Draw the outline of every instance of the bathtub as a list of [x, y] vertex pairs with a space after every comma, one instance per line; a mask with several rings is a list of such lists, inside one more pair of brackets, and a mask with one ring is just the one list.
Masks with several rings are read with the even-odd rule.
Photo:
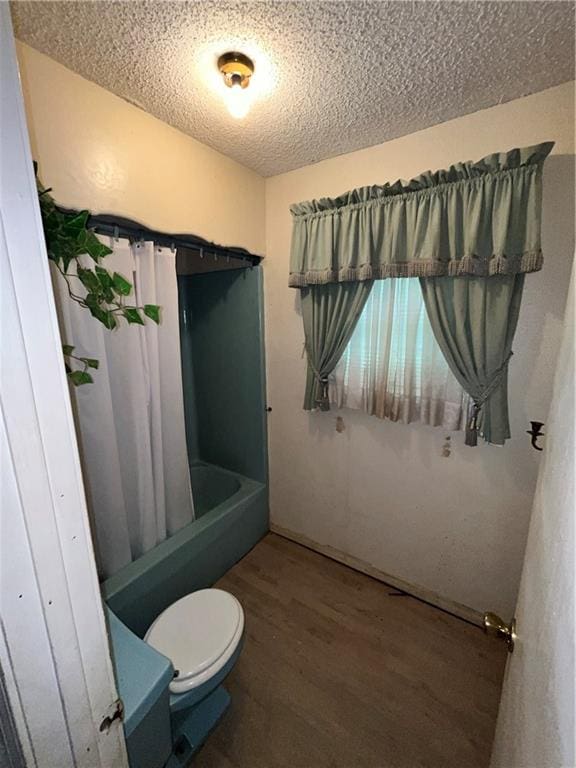
[[206, 464], [197, 464], [190, 467], [191, 481], [193, 491], [195, 514], [197, 520], [218, 507], [227, 500], [235, 496], [242, 486], [242, 480], [247, 480], [240, 475]]
[[225, 469], [200, 462], [191, 466], [191, 473], [196, 519], [106, 580], [101, 586], [104, 599], [116, 616], [137, 635], [142, 637], [156, 616], [173, 602], [189, 592], [210, 586], [216, 581], [252, 548], [268, 532], [268, 502], [266, 485]]

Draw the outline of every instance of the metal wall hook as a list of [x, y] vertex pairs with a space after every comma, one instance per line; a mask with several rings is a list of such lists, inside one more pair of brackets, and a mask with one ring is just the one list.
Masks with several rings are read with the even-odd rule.
[[542, 426], [543, 428], [544, 423], [536, 421], [531, 421], [531, 430], [527, 430], [527, 434], [531, 435], [531, 443], [533, 448], [539, 451], [543, 451], [543, 448], [537, 445], [537, 440], [540, 436], [544, 436], [545, 432], [544, 434], [541, 430]]

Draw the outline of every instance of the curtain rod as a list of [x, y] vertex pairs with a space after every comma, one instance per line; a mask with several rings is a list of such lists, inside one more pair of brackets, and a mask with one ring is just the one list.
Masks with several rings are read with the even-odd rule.
[[[242, 248], [221, 246], [194, 235], [188, 234], [168, 234], [153, 230], [133, 220], [108, 214], [96, 214], [89, 217], [87, 227], [99, 234], [116, 238], [123, 237], [133, 241], [150, 240], [161, 247], [190, 249], [209, 255], [217, 255], [230, 256], [247, 261], [252, 266], [257, 266], [261, 262], [263, 257], [258, 256]], [[58, 206], [58, 210], [66, 214], [75, 214], [79, 211]]]

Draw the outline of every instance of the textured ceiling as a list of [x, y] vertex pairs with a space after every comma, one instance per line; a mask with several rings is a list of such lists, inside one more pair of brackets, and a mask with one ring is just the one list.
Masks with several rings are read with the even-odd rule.
[[[88, 79], [133, 102], [160, 119], [266, 176], [272, 175], [399, 136], [573, 79], [574, 75], [574, 5], [570, 2], [400, 2], [351, 0], [347, 2], [212, 2], [23, 2], [11, 3], [17, 36]], [[251, 56], [257, 68], [249, 92], [253, 102], [248, 116], [240, 122], [229, 115], [224, 102], [225, 88], [216, 70], [216, 57], [227, 50], [239, 50]]]

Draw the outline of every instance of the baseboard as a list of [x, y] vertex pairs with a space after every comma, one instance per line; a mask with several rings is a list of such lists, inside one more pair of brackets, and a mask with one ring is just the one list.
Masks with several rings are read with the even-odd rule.
[[319, 544], [306, 536], [271, 522], [269, 527], [272, 532], [367, 575], [448, 613], [475, 625], [482, 626], [483, 615], [479, 612], [449, 599], [445, 598], [434, 592], [418, 585], [415, 585], [393, 576], [357, 558], [328, 545]]

